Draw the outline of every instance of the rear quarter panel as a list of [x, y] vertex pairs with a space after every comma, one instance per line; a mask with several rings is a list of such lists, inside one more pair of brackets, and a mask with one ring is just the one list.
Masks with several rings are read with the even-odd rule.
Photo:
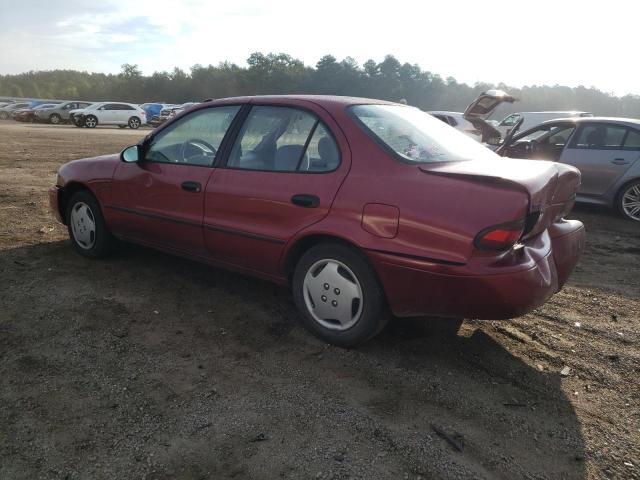
[[[351, 169], [333, 203], [330, 215], [320, 222], [299, 233], [297, 238], [312, 234], [323, 234], [336, 236], [352, 242], [361, 248], [440, 260], [445, 262], [466, 263], [474, 251], [473, 240], [479, 231], [492, 225], [522, 218], [526, 215], [528, 207], [528, 196], [524, 192], [506, 187], [430, 175], [420, 171], [418, 166], [405, 164], [391, 157], [357, 125], [343, 109], [331, 112], [347, 136], [352, 153]], [[397, 208], [400, 212], [397, 235], [393, 238], [385, 238], [371, 233], [362, 228], [362, 218], [364, 206], [371, 203], [387, 205]]]

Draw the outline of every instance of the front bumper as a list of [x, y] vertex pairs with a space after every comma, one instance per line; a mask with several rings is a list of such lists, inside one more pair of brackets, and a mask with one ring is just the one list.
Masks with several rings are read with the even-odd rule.
[[481, 319], [506, 319], [520, 316], [542, 305], [563, 286], [575, 266], [584, 247], [585, 233], [583, 223], [574, 220], [557, 222], [550, 228], [512, 253], [510, 259], [503, 258], [490, 264], [484, 259], [470, 262], [464, 265], [444, 265], [419, 259], [401, 257], [386, 253], [368, 252], [379, 276], [392, 312], [398, 316], [432, 315]]
[[49, 202], [50, 210], [55, 219], [60, 223], [65, 224], [64, 220], [60, 211], [60, 206], [59, 199], [60, 189], [57, 185], [49, 188]]

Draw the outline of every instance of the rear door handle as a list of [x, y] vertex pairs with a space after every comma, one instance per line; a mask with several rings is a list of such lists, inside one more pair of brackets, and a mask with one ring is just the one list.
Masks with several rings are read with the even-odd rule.
[[296, 194], [291, 197], [291, 202], [296, 205], [307, 208], [315, 208], [319, 206], [320, 200], [318, 196], [307, 194]]
[[181, 184], [182, 189], [189, 192], [196, 193], [200, 192], [201, 190], [201, 184], [197, 182], [193, 181], [186, 181]]
[[617, 165], [625, 165], [630, 163], [630, 162], [623, 158], [616, 158], [610, 162]]

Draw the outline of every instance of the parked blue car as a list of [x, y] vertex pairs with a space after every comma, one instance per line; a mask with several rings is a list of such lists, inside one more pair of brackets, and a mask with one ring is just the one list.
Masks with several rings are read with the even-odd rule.
[[160, 103], [146, 103], [139, 106], [144, 110], [147, 115], [147, 119], [150, 119], [154, 117], [159, 115], [161, 110], [166, 106], [166, 104]]

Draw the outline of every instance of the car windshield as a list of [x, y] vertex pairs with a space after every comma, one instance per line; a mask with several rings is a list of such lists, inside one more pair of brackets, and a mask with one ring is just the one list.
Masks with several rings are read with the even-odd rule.
[[474, 159], [496, 159], [497, 155], [473, 139], [430, 115], [416, 108], [397, 105], [359, 105], [351, 107], [352, 113], [372, 135], [406, 161], [414, 163], [423, 163], [456, 161]]

